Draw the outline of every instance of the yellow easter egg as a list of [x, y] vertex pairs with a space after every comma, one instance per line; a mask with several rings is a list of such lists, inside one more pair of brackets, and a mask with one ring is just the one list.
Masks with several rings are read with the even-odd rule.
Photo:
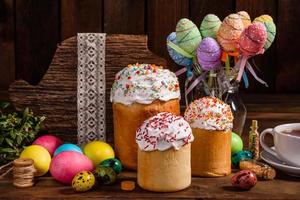
[[37, 171], [35, 174], [35, 176], [41, 176], [47, 173], [49, 169], [51, 161], [51, 157], [48, 151], [43, 147], [39, 145], [33, 145], [26, 147], [22, 152], [19, 158], [30, 158], [34, 160], [34, 166]]
[[84, 154], [93, 162], [94, 167], [95, 167], [103, 161], [107, 159], [114, 158], [115, 156], [113, 148], [108, 144], [104, 142], [100, 141], [94, 141], [85, 145], [83, 149]]
[[273, 18], [269, 15], [262, 15], [260, 16], [256, 18], [255, 18], [253, 22], [262, 22], [260, 23], [267, 22], [273, 22]]

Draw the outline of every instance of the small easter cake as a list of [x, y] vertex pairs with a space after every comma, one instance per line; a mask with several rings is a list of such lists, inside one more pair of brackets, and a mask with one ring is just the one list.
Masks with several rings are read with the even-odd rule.
[[162, 112], [146, 120], [136, 132], [136, 141], [138, 145], [138, 172], [137, 178], [139, 186], [146, 190], [158, 192], [169, 192], [181, 190], [187, 188], [191, 183], [191, 146], [190, 144], [194, 139], [190, 125], [185, 121], [183, 117], [166, 112]]
[[231, 173], [231, 130], [233, 126], [233, 117], [230, 106], [215, 97], [204, 97], [191, 103], [186, 110], [184, 116], [185, 120], [188, 121], [191, 126], [195, 139], [192, 145], [191, 166], [192, 164], [192, 174], [196, 176], [213, 177], [225, 176]]
[[135, 135], [136, 131], [145, 120], [154, 115], [161, 112], [169, 112], [178, 115], [180, 114], [180, 103], [179, 105], [180, 95], [179, 83], [175, 74], [167, 69], [164, 69], [160, 66], [149, 64], [132, 64], [134, 65], [129, 65], [116, 74], [114, 82], [111, 91], [110, 99], [113, 104], [114, 139], [116, 153], [125, 167], [134, 170], [137, 168], [137, 145], [135, 142]]

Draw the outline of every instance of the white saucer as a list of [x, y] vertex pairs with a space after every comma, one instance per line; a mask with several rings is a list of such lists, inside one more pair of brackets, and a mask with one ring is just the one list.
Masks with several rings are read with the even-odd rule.
[[297, 167], [288, 165], [271, 154], [263, 150], [260, 154], [261, 159], [265, 161], [267, 163], [271, 165], [275, 168], [280, 170], [292, 176], [295, 176], [300, 177], [300, 167]]

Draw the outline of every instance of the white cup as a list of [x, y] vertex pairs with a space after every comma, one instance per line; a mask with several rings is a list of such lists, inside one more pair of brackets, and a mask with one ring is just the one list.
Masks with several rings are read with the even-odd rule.
[[[274, 128], [270, 128], [263, 131], [260, 136], [260, 142], [263, 149], [269, 153], [273, 155], [284, 162], [289, 165], [300, 167], [300, 136], [296, 136], [285, 133], [284, 132], [292, 130], [300, 130], [300, 123], [293, 123], [291, 124], [285, 124], [277, 126]], [[273, 137], [275, 150], [266, 145], [264, 141], [265, 135], [267, 134], [270, 133]]]

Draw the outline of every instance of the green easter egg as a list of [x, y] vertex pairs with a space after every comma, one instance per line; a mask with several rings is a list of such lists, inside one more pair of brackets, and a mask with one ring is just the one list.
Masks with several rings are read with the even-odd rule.
[[191, 21], [189, 19], [183, 18], [177, 23], [176, 30], [176, 39], [179, 47], [191, 54], [194, 55], [195, 51], [197, 48], [202, 39], [201, 35], [196, 25]]
[[275, 38], [276, 34], [276, 26], [274, 22], [272, 21], [266, 21], [265, 23], [264, 21], [265, 28], [266, 26], [267, 36], [267, 40], [264, 46], [264, 48], [265, 50], [269, 48], [273, 42]]
[[239, 135], [233, 132], [232, 131], [231, 140], [231, 152], [232, 154], [236, 153], [240, 151], [242, 151], [243, 147], [243, 142]]
[[109, 185], [113, 184], [116, 180], [117, 175], [115, 171], [110, 167], [102, 166], [98, 166], [94, 171], [93, 173], [95, 177], [99, 184], [105, 185]]
[[220, 20], [216, 15], [212, 14], [209, 14], [205, 16], [200, 26], [200, 31], [203, 38], [208, 37], [216, 38], [216, 35], [220, 27], [222, 22]]
[[113, 158], [109, 159], [107, 159], [101, 162], [100, 165], [101, 166], [111, 167], [118, 175], [122, 170], [122, 166], [121, 162], [117, 159]]

